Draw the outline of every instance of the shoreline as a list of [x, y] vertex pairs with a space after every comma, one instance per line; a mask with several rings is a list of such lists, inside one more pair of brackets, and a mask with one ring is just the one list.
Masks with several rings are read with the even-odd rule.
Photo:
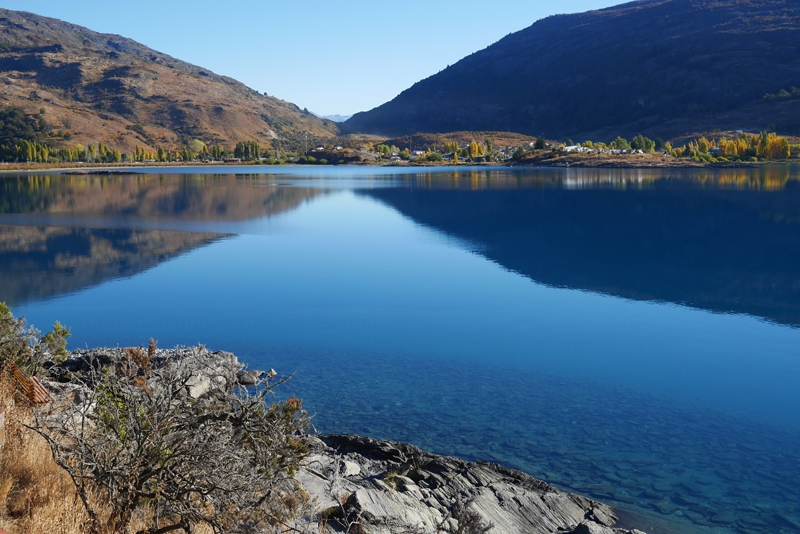
[[565, 154], [546, 154], [546, 155], [519, 161], [481, 163], [459, 163], [454, 165], [450, 162], [435, 163], [431, 162], [419, 163], [412, 162], [352, 163], [337, 165], [324, 165], [291, 163], [276, 165], [263, 165], [255, 162], [215, 163], [199, 162], [105, 163], [75, 163], [55, 165], [41, 163], [31, 164], [0, 163], [0, 176], [7, 174], [33, 172], [51, 172], [66, 175], [109, 175], [138, 174], [137, 170], [195, 167], [207, 169], [236, 167], [285, 168], [355, 167], [398, 168], [477, 168], [497, 169], [510, 168], [531, 168], [634, 169], [748, 169], [779, 165], [790, 166], [800, 164], [800, 158], [793, 158], [785, 160], [750, 162], [726, 162], [708, 163], [682, 159], [652, 157], [648, 155], [607, 156]]
[[[303, 522], [325, 534], [334, 534], [343, 525], [357, 525], [370, 534], [391, 534], [397, 532], [431, 534], [460, 525], [461, 519], [455, 511], [462, 500], [488, 524], [494, 525], [492, 532], [513, 534], [646, 534], [640, 529], [645, 524], [655, 527], [649, 534], [680, 533], [677, 529], [632, 510], [624, 510], [619, 515], [611, 506], [589, 497], [557, 488], [524, 472], [493, 462], [473, 461], [427, 452], [411, 444], [350, 434], [319, 434], [305, 431], [297, 436], [307, 444], [308, 451], [293, 479], [299, 491], [307, 493], [309, 506]], [[154, 371], [176, 364], [187, 369], [190, 377], [185, 383], [186, 395], [199, 400], [210, 394], [214, 399], [219, 390], [233, 391], [237, 388], [282, 383], [287, 379], [274, 371], [251, 370], [232, 353], [198, 347], [154, 349], [150, 356]], [[57, 404], [63, 400], [76, 405], [90, 400], [91, 369], [105, 369], [112, 373], [130, 363], [125, 349], [104, 347], [71, 351], [65, 361], [49, 367], [49, 379], [40, 382]]]

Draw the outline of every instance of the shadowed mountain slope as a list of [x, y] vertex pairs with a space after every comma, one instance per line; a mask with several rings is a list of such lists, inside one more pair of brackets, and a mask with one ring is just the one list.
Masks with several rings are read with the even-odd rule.
[[[642, 133], [665, 138], [714, 129], [771, 129], [787, 134], [800, 134], [800, 89], [792, 93], [792, 87], [800, 87], [800, 3], [792, 0], [644, 0], [580, 14], [551, 16], [507, 37], [406, 90], [390, 102], [347, 120], [344, 130], [393, 136], [422, 132], [444, 132], [464, 130], [510, 131], [556, 138], [595, 138]], [[764, 99], [767, 94], [777, 95], [775, 99]]]
[[0, 106], [17, 106], [32, 114], [44, 108], [46, 120], [56, 129], [70, 134], [73, 143], [103, 143], [130, 153], [136, 144], [154, 148], [157, 144], [174, 150], [182, 143], [195, 138], [210, 144], [218, 142], [230, 146], [241, 140], [259, 140], [264, 147], [269, 147], [273, 139], [280, 137], [284, 146], [299, 142], [304, 133], [325, 137], [336, 134], [338, 130], [333, 122], [321, 119], [293, 104], [261, 94], [232, 79], [175, 59], [124, 37], [97, 33], [79, 26], [29, 13], [0, 9]]

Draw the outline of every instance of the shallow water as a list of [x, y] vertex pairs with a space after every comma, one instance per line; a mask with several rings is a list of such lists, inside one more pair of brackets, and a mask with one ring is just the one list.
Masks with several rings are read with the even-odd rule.
[[144, 344], [152, 335], [164, 346], [199, 343], [234, 352], [253, 366], [296, 374], [286, 390], [303, 397], [320, 432], [352, 432], [411, 442], [429, 450], [510, 465], [565, 488], [599, 498], [637, 516], [651, 532], [800, 532], [800, 387], [800, 193], [798, 168], [780, 167], [730, 171], [465, 170], [415, 174], [397, 170], [340, 168], [292, 169], [281, 175], [238, 167], [203, 176], [195, 171], [127, 177], [64, 177], [42, 174], [0, 178], [0, 296], [41, 329], [58, 319], [73, 328], [72, 346]]

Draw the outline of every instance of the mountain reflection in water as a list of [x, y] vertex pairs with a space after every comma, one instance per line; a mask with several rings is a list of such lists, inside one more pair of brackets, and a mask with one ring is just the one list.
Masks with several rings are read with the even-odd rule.
[[[358, 187], [357, 193], [379, 200], [421, 224], [472, 243], [480, 254], [507, 268], [546, 285], [587, 290], [631, 299], [673, 302], [718, 312], [746, 313], [789, 325], [800, 325], [800, 194], [797, 168], [787, 166], [713, 170], [617, 169], [517, 169], [411, 173], [401, 177], [405, 187]], [[225, 223], [245, 221], [289, 211], [326, 190], [319, 188], [278, 186], [273, 177], [256, 173], [242, 176], [191, 174], [140, 174], [132, 176], [95, 176], [27, 175], [3, 177], [0, 186], [0, 299], [15, 304], [51, 297], [96, 285], [108, 279], [130, 276], [237, 231]]]
[[225, 232], [202, 231], [204, 222], [243, 221], [287, 211], [321, 192], [292, 188], [255, 186], [247, 180], [230, 176], [184, 175], [90, 176], [45, 176], [8, 176], [0, 179], [0, 298], [12, 305], [49, 298], [94, 286], [110, 279], [133, 276], [172, 258], [225, 237]]
[[385, 188], [358, 192], [387, 204], [417, 222], [474, 244], [477, 252], [500, 265], [543, 284], [591, 291], [638, 300], [668, 301], [718, 312], [744, 313], [791, 325], [800, 325], [800, 185], [790, 179], [790, 167], [679, 173], [670, 179], [661, 171], [602, 170], [598, 169], [522, 173], [457, 173], [448, 178], [422, 175], [415, 180], [415, 188]]

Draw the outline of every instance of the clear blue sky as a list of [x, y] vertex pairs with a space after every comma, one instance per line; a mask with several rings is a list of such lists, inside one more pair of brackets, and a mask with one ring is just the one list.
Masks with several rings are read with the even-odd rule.
[[303, 2], [252, 0], [223, 1], [145, 0], [122, 4], [100, 0], [69, 2], [62, 0], [4, 0], [2, 7], [58, 18], [99, 32], [121, 34], [174, 57], [234, 78], [259, 91], [287, 100], [320, 114], [349, 114], [373, 108], [391, 99], [406, 88], [504, 37], [552, 14], [581, 12], [621, 3], [613, 0], [563, 0], [556, 2], [509, 0], [496, 2], [422, 1], [399, 2], [308, 0]]

